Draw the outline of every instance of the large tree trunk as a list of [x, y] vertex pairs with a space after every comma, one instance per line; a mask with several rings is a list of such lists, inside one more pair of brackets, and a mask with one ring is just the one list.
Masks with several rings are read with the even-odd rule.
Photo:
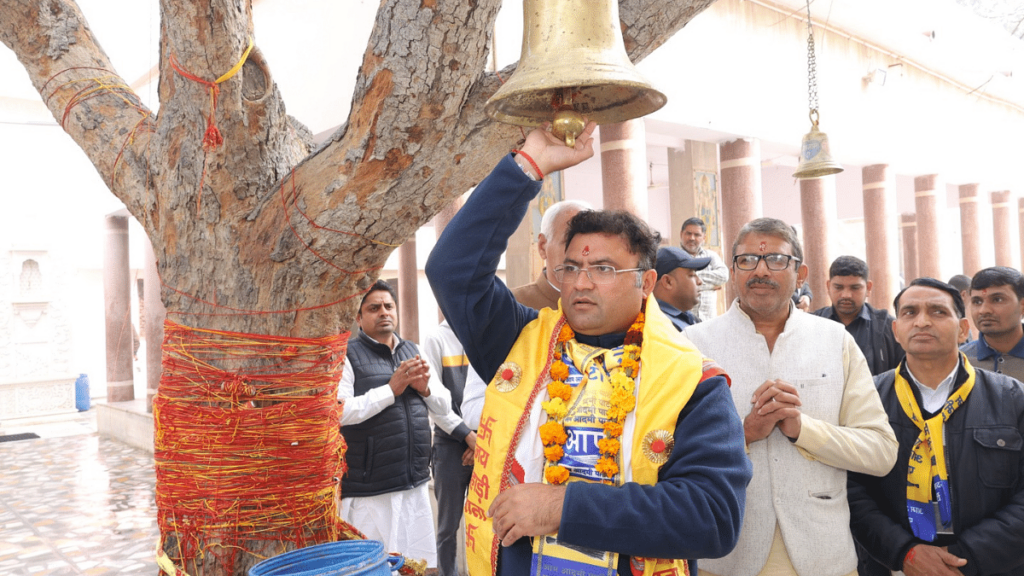
[[[382, 0], [359, 74], [347, 123], [322, 146], [312, 151], [308, 130], [286, 115], [283, 101], [257, 45], [236, 74], [220, 84], [214, 107], [209, 84], [237, 64], [253, 35], [251, 2], [240, 0], [161, 0], [159, 116], [148, 111], [115, 72], [73, 0], [3, 0], [0, 4], [0, 40], [16, 53], [52, 114], [89, 157], [104, 180], [146, 230], [157, 256], [168, 317], [190, 328], [304, 338], [330, 337], [353, 323], [359, 294], [373, 282], [390, 252], [479, 179], [521, 138], [519, 129], [491, 122], [483, 113], [483, 104], [499, 85], [498, 76], [484, 72], [492, 27], [501, 0]], [[621, 0], [620, 14], [626, 47], [635, 62], [650, 53], [714, 0]], [[227, 373], [269, 363], [266, 358], [220, 359], [214, 365]], [[190, 573], [217, 574], [228, 571], [210, 555], [203, 566], [189, 558], [185, 567]], [[210, 116], [224, 143], [204, 147]], [[314, 542], [324, 540], [323, 526], [305, 526]], [[231, 569], [240, 574], [256, 559], [248, 556]], [[270, 554], [283, 550], [281, 545], [252, 545]]]

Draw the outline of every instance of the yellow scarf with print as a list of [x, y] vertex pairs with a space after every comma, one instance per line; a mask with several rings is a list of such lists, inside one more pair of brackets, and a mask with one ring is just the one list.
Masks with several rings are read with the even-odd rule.
[[[505, 362], [497, 371], [488, 388], [478, 431], [475, 465], [466, 500], [466, 549], [469, 572], [472, 576], [492, 576], [496, 574], [500, 542], [493, 533], [491, 520], [486, 513], [498, 492], [517, 483], [515, 453], [520, 442], [533, 441], [538, 432], [528, 426], [530, 408], [537, 397], [545, 393], [557, 335], [565, 320], [560, 309], [541, 309], [539, 317], [524, 328]], [[656, 483], [658, 471], [670, 453], [675, 439], [671, 437], [680, 412], [703, 377], [721, 374], [716, 367], [705, 371], [701, 355], [690, 345], [682, 342], [676, 329], [653, 302], [648, 301], [641, 354], [641, 376], [637, 391], [636, 426], [632, 439], [622, 438], [623, 442], [632, 441], [632, 458], [629, 464], [634, 482], [650, 485]], [[690, 573], [685, 561], [633, 558], [634, 573], [649, 576], [662, 571], [668, 576], [684, 576]], [[651, 451], [652, 445], [668, 446]]]
[[951, 510], [943, 433], [943, 426], [956, 409], [963, 405], [975, 384], [975, 370], [961, 353], [961, 360], [969, 378], [947, 400], [938, 414], [929, 419], [925, 419], [917, 402], [910, 384], [902, 375], [905, 364], [898, 369], [895, 375], [895, 392], [905, 414], [921, 431], [912, 448], [908, 469], [907, 490], [908, 516], [915, 536], [929, 542], [936, 539], [936, 519], [931, 503], [938, 507], [939, 517], [938, 521], [945, 525], [951, 525]]

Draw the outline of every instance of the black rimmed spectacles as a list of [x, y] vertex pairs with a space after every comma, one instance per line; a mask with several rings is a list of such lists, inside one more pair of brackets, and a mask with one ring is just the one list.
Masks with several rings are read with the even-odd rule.
[[756, 269], [760, 261], [764, 260], [768, 270], [777, 271], [785, 270], [789, 265], [791, 260], [795, 260], [798, 264], [802, 261], [794, 256], [783, 254], [772, 253], [763, 255], [753, 254], [742, 254], [734, 256], [733, 263], [738, 269], [748, 271]]

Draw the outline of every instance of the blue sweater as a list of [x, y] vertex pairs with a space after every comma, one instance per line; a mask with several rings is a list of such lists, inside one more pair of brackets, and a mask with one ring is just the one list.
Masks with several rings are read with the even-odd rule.
[[[696, 574], [695, 559], [722, 557], [734, 548], [741, 528], [746, 488], [753, 470], [744, 450], [744, 433], [724, 377], [703, 380], [679, 416], [674, 434], [677, 442], [653, 487], [630, 482], [618, 487], [580, 482], [567, 484], [558, 538], [565, 543], [620, 553], [619, 574], [629, 576], [629, 556], [691, 559], [690, 573]], [[508, 240], [525, 216], [529, 203], [540, 191], [540, 184], [527, 178], [509, 154], [479, 186], [447, 226], [426, 263], [426, 274], [442, 311], [465, 348], [470, 364], [488, 382], [507, 356], [523, 328], [538, 315], [535, 310], [519, 304], [495, 272]], [[500, 551], [498, 571], [500, 576], [529, 575], [531, 552], [529, 540], [525, 538]]]

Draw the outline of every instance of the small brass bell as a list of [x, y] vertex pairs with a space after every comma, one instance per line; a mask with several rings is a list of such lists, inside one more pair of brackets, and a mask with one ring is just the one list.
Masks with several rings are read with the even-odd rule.
[[523, 0], [524, 20], [522, 50], [517, 70], [486, 103], [485, 110], [490, 117], [502, 122], [524, 126], [536, 126], [552, 121], [552, 132], [571, 146], [584, 127], [584, 116], [599, 124], [616, 123], [650, 114], [663, 106], [668, 100], [641, 76], [628, 58], [621, 35], [617, 0]]
[[810, 115], [812, 123], [811, 131], [803, 137], [801, 146], [799, 163], [797, 169], [792, 176], [798, 179], [811, 179], [839, 173], [844, 170], [841, 165], [832, 160], [827, 134], [818, 130], [818, 116], [816, 110], [812, 110]]

